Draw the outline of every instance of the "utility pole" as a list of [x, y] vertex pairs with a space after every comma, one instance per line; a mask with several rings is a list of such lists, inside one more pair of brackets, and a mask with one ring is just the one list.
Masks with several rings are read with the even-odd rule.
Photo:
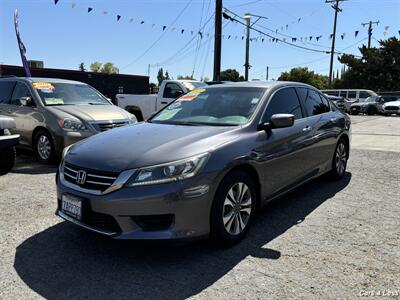
[[215, 81], [219, 81], [220, 79], [221, 63], [221, 47], [222, 41], [221, 43], [222, 33], [222, 0], [216, 0], [215, 13], [215, 27], [214, 48], [214, 63], [213, 80]]
[[267, 66], [266, 69], [266, 79], [268, 82], [269, 78], [269, 66]]
[[376, 22], [370, 21], [367, 23], [362, 23], [363, 26], [369, 25], [368, 30], [368, 49], [372, 48], [371, 47], [372, 32], [373, 30], [372, 26], [375, 24], [378, 25], [379, 23], [379, 21], [374, 21]]
[[347, 0], [326, 0], [325, 3], [336, 3], [331, 7], [335, 10], [334, 23], [332, 38], [332, 42], [331, 53], [330, 61], [329, 80], [329, 84], [330, 88], [332, 86], [333, 66], [333, 65], [335, 50], [336, 31], [337, 25], [337, 17], [339, 12], [342, 12], [342, 9], [339, 8], [339, 3]]
[[246, 44], [245, 63], [245, 81], [248, 81], [249, 79], [249, 71], [250, 67], [249, 58], [250, 40], [250, 28], [251, 14], [247, 13], [246, 12], [244, 19], [245, 17], [246, 23]]

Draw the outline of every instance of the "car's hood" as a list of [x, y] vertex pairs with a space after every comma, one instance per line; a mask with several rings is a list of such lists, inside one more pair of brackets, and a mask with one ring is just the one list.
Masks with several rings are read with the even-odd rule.
[[400, 106], [400, 100], [395, 100], [397, 101], [393, 101], [387, 102], [383, 105], [385, 106]]
[[238, 138], [238, 132], [237, 127], [188, 126], [147, 123], [137, 123], [137, 124], [114, 129], [91, 137], [83, 141], [72, 147], [66, 157], [66, 161], [74, 165], [91, 169], [115, 172], [174, 161], [211, 151], [222, 144], [228, 143]]
[[115, 120], [126, 119], [128, 118], [128, 113], [122, 109], [116, 106], [112, 105], [66, 105], [64, 106], [49, 106], [48, 109], [52, 111], [57, 115], [62, 114], [68, 114], [85, 121]]

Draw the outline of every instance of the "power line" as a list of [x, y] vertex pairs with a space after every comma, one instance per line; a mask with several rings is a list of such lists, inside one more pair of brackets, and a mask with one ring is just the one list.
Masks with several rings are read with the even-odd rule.
[[[143, 57], [161, 40], [166, 33], [166, 31], [163, 31], [163, 32], [146, 50], [133, 61], [122, 68], [121, 69], [121, 70], [126, 68], [140, 60]], [[168, 27], [169, 27], [173, 26], [182, 15], [189, 6], [193, 0], [190, 0], [179, 13], [177, 16]]]

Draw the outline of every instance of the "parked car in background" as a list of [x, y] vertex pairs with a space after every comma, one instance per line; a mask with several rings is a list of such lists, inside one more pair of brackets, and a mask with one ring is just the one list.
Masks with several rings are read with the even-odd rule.
[[216, 85], [194, 90], [181, 97], [160, 111], [147, 121], [92, 137], [66, 149], [56, 178], [58, 203], [56, 215], [79, 226], [116, 239], [184, 239], [210, 237], [220, 243], [227, 244], [237, 242], [245, 236], [257, 211], [264, 205], [300, 185], [326, 173], [338, 180], [344, 176], [350, 148], [350, 118], [338, 109], [319, 91], [306, 84], [286, 82], [245, 82], [241, 83]]
[[359, 89], [336, 89], [332, 90], [323, 90], [322, 92], [329, 95], [335, 96], [339, 96], [343, 97], [347, 99], [351, 102], [355, 103], [371, 96], [378, 96], [376, 95], [378, 94], [371, 90]]
[[391, 101], [387, 102], [382, 105], [382, 111], [384, 115], [388, 116], [394, 114], [400, 115], [400, 99], [396, 101]]
[[333, 96], [325, 94], [326, 97], [331, 101], [340, 109], [343, 111], [345, 111], [346, 107], [346, 99], [342, 97], [337, 96]]
[[384, 113], [382, 107], [384, 103], [389, 102], [392, 98], [392, 96], [371, 96], [366, 99], [362, 100], [361, 100], [357, 103], [355, 103], [350, 106], [350, 113], [354, 115], [361, 113], [370, 115], [374, 115], [380, 113], [380, 114]]
[[19, 134], [10, 134], [10, 129], [15, 128], [15, 121], [11, 118], [0, 115], [0, 175], [3, 175], [9, 172], [13, 168], [15, 161], [16, 152], [15, 147], [19, 141]]
[[16, 126], [11, 132], [20, 135], [20, 146], [33, 149], [39, 162], [49, 163], [59, 156], [65, 147], [97, 133], [136, 122], [136, 118], [127, 112], [111, 104], [106, 98], [93, 88], [86, 84], [79, 82], [66, 80], [45, 78], [0, 78], [0, 114], [15, 118]]
[[116, 97], [118, 106], [135, 115], [138, 121], [146, 120], [153, 114], [184, 94], [195, 89], [207, 86], [207, 84], [203, 82], [191, 80], [164, 80], [161, 84], [157, 95], [150, 95], [117, 94]]

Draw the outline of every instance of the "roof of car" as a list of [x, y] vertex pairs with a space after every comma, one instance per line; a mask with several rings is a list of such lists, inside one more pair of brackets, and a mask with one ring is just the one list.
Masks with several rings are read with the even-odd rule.
[[242, 87], [250, 87], [269, 88], [274, 88], [286, 86], [294, 86], [292, 85], [307, 87], [313, 87], [311, 86], [303, 83], [286, 81], [253, 81], [249, 82], [247, 81], [244, 81], [240, 82], [233, 82], [225, 83], [217, 85], [212, 85], [206, 88], [217, 88], [233, 86]]
[[8, 77], [6, 78], [2, 78], [0, 79], [15, 80], [22, 80], [30, 82], [42, 82], [61, 83], [80, 84], [86, 84], [78, 81], [54, 78], [50, 78], [32, 77]]

